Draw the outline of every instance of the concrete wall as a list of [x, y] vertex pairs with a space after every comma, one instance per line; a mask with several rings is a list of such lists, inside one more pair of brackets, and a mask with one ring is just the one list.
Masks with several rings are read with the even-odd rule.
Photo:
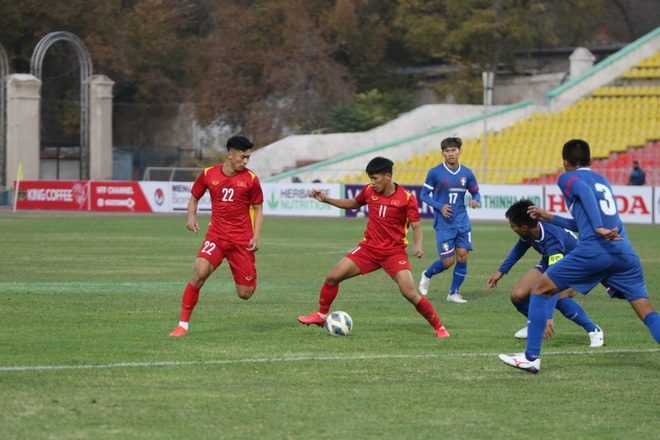
[[[407, 159], [414, 155], [424, 154], [432, 150], [438, 149], [442, 139], [451, 136], [458, 136], [468, 140], [479, 137], [484, 132], [484, 115], [481, 113], [476, 116], [410, 136], [406, 138], [394, 139], [386, 144], [379, 144], [373, 147], [361, 150], [357, 150], [345, 155], [336, 156], [326, 161], [273, 176], [264, 180], [268, 182], [289, 182], [294, 175], [304, 182], [311, 182], [318, 179], [324, 182], [336, 180], [342, 178], [348, 173], [362, 172], [368, 161], [375, 156], [382, 155], [394, 161]], [[487, 126], [488, 132], [498, 131], [513, 124], [517, 120], [524, 118], [533, 112], [543, 111], [544, 108], [534, 107], [529, 102], [507, 107], [501, 107], [491, 110], [487, 116]], [[472, 168], [477, 169], [478, 165]]]
[[104, 75], [93, 75], [90, 84], [90, 180], [110, 180], [113, 174], [112, 131], [112, 103], [113, 97], [112, 90], [114, 82]]
[[[298, 135], [290, 136], [253, 152], [248, 167], [258, 173], [261, 178], [268, 177], [299, 166], [299, 161], [312, 162], [322, 161], [363, 150], [390, 143], [397, 140], [483, 114], [483, 106], [469, 105], [455, 105], [440, 104], [436, 105], [424, 105], [402, 115], [396, 119], [366, 132], [305, 135]], [[460, 135], [465, 136], [461, 131]]]
[[[28, 74], [15, 74], [7, 77], [7, 118], [6, 173], [8, 186], [15, 180], [18, 164], [22, 162], [23, 174], [26, 180], [40, 180], [40, 103], [42, 82], [35, 76]], [[103, 75], [94, 75], [90, 84], [90, 179], [95, 180], [111, 179], [113, 159], [112, 154], [112, 89], [114, 82]]]
[[559, 111], [572, 104], [595, 89], [609, 84], [642, 60], [651, 56], [660, 49], [660, 26], [650, 33], [599, 63], [591, 69], [576, 77], [554, 90], [548, 93], [549, 109], [554, 112]]
[[[362, 170], [370, 157], [382, 154], [393, 160], [405, 160], [416, 154], [423, 154], [437, 147], [441, 139], [448, 136], [456, 135], [465, 139], [476, 138], [484, 132], [483, 106], [439, 105], [427, 105], [401, 116], [396, 120], [368, 132], [299, 136], [291, 136], [254, 152], [249, 167], [257, 172], [266, 182], [288, 182], [295, 176], [308, 183], [316, 179], [324, 181], [340, 179], [346, 175]], [[594, 89], [610, 83], [639, 62], [660, 50], [660, 27], [584, 72], [580, 74], [593, 60], [585, 50], [577, 50], [572, 61], [576, 63], [571, 70], [555, 74], [541, 75], [537, 78], [497, 82], [495, 89], [495, 102], [502, 102], [500, 94], [535, 96], [530, 105], [522, 105], [510, 111], [497, 112], [504, 107], [493, 107], [487, 121], [489, 133], [498, 131], [535, 112], [559, 111], [591, 93]], [[317, 162], [312, 165], [300, 167], [301, 162]], [[576, 78], [567, 78], [572, 71]]]
[[547, 104], [547, 93], [559, 86], [567, 79], [567, 72], [558, 72], [560, 73], [545, 74], [530, 76], [522, 76], [510, 78], [496, 78], [496, 83], [493, 89], [494, 98], [494, 103], [507, 104], [511, 104], [525, 100], [531, 100], [533, 104], [539, 106]]
[[23, 175], [25, 179], [39, 180], [40, 152], [40, 94], [42, 81], [30, 74], [14, 74], [7, 76], [7, 125], [6, 168], [7, 184], [11, 185], [15, 179], [19, 163], [22, 163]]

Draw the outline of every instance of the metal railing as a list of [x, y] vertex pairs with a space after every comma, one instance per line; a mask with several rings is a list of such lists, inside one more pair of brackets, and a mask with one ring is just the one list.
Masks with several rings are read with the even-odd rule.
[[146, 167], [142, 180], [145, 181], [194, 181], [200, 173], [205, 169], [202, 168], [172, 167]]

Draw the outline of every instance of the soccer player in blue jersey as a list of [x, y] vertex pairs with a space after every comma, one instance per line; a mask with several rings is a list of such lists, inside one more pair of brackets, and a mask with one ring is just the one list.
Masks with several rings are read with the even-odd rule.
[[[535, 267], [531, 269], [517, 281], [510, 293], [511, 302], [520, 313], [527, 317], [529, 308], [530, 296], [533, 283], [546, 271], [548, 267], [556, 263], [573, 250], [577, 243], [577, 238], [572, 232], [549, 223], [543, 223], [531, 217], [527, 210], [534, 205], [530, 199], [522, 199], [511, 205], [505, 214], [513, 231], [518, 235], [519, 239], [497, 271], [487, 279], [487, 286], [492, 289], [496, 288], [498, 282], [524, 255], [531, 247], [541, 255], [541, 259]], [[553, 312], [556, 307], [566, 318], [583, 327], [590, 337], [590, 347], [602, 347], [604, 343], [604, 333], [598, 326], [594, 324], [584, 310], [572, 297], [577, 293], [572, 289], [567, 289], [552, 296], [548, 302], [547, 321], [544, 333], [545, 338], [553, 336], [554, 332]], [[514, 335], [518, 339], [526, 339], [528, 334], [527, 325]]]
[[558, 184], [573, 219], [566, 218], [551, 214], [539, 207], [530, 207], [530, 213], [533, 217], [580, 233], [578, 243], [574, 250], [548, 269], [533, 285], [530, 301], [527, 347], [525, 353], [510, 355], [500, 354], [498, 358], [508, 365], [533, 373], [538, 373], [540, 369], [540, 357], [548, 302], [551, 296], [570, 287], [584, 295], [600, 282], [608, 286], [608, 292], [611, 297], [627, 299], [638, 316], [648, 328], [653, 338], [660, 344], [660, 316], [653, 307], [645, 283], [641, 262], [631, 244], [618, 214], [617, 205], [610, 183], [605, 177], [591, 170], [590, 146], [584, 140], [574, 139], [564, 143], [562, 152], [563, 164], [566, 171], [558, 178]]
[[448, 269], [456, 263], [450, 289], [447, 300], [451, 302], [462, 303], [468, 302], [460, 295], [459, 290], [467, 274], [468, 257], [469, 251], [473, 250], [471, 232], [471, 224], [467, 212], [465, 200], [468, 191], [472, 197], [469, 203], [470, 208], [477, 208], [480, 201], [479, 187], [473, 171], [459, 163], [459, 157], [461, 153], [462, 139], [455, 137], [450, 137], [442, 140], [441, 145], [442, 154], [445, 159], [443, 163], [429, 170], [421, 192], [421, 200], [433, 208], [434, 216], [433, 226], [436, 232], [436, 242], [438, 253], [440, 258], [432, 263], [421, 275], [419, 290], [422, 295], [427, 295], [431, 278], [436, 275]]

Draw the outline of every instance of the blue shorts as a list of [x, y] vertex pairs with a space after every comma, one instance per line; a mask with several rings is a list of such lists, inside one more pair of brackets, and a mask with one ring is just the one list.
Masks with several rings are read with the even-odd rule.
[[450, 257], [455, 254], [455, 248], [463, 248], [471, 251], [473, 248], [471, 238], [471, 228], [468, 227], [463, 229], [454, 228], [448, 229], [436, 229], [436, 244], [439, 256], [442, 259]]
[[603, 252], [597, 255], [583, 253], [577, 248], [547, 269], [546, 274], [561, 291], [570, 287], [585, 295], [599, 283], [605, 285], [609, 294], [612, 298], [626, 299], [630, 302], [642, 298], [650, 298], [645, 282], [641, 263], [637, 254], [611, 254]]

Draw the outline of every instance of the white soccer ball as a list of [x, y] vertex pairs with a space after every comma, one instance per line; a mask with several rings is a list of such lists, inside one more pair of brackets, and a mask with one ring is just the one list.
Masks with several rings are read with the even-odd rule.
[[352, 318], [344, 311], [336, 311], [331, 313], [330, 313], [326, 319], [325, 328], [327, 332], [331, 335], [336, 336], [345, 336], [349, 334], [352, 328], [353, 324]]

